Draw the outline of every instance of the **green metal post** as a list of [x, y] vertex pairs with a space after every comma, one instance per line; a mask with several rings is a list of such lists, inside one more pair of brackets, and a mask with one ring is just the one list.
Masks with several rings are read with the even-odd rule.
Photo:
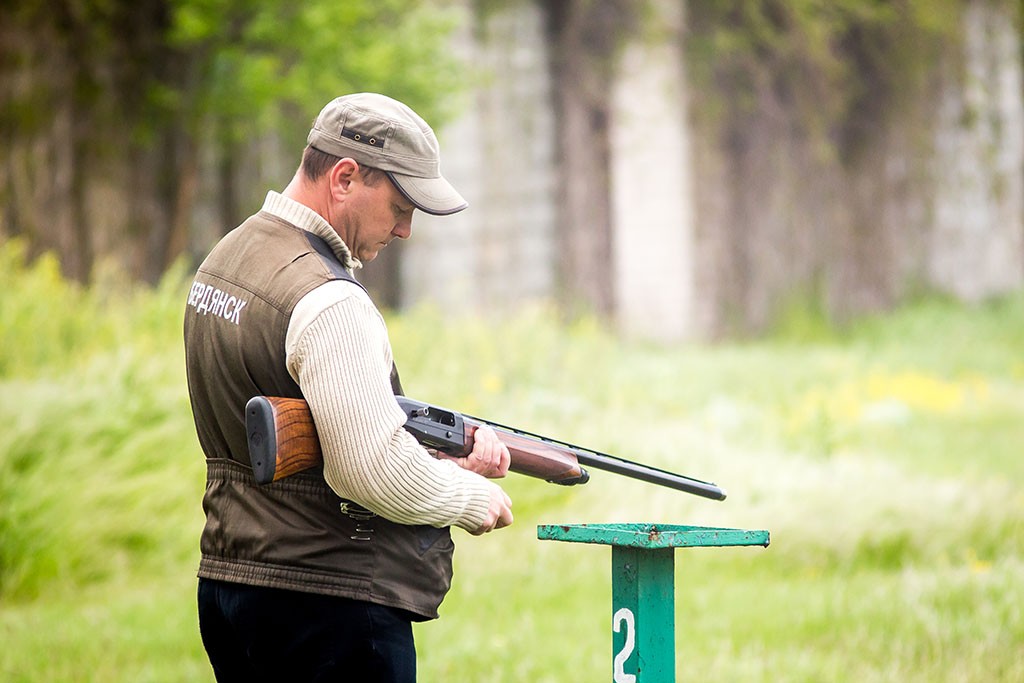
[[650, 550], [630, 547], [612, 546], [612, 623], [613, 683], [674, 683], [675, 677], [674, 548], [666, 548]]
[[770, 532], [763, 530], [751, 531], [727, 528], [644, 524], [582, 525], [543, 525], [538, 527], [538, 539], [610, 545], [612, 549], [612, 683], [675, 683], [674, 549], [680, 547], [768, 546]]

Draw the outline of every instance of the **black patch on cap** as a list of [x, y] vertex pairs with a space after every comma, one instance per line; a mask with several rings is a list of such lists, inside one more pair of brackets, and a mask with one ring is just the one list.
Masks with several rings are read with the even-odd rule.
[[368, 135], [349, 128], [343, 128], [341, 136], [352, 140], [358, 142], [383, 149], [384, 145], [384, 137], [380, 136]]

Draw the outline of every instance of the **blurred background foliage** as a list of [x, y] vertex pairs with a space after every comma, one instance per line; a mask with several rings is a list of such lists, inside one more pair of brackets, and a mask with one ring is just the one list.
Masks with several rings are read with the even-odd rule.
[[289, 177], [296, 162], [282, 172], [269, 149], [282, 139], [289, 149], [301, 149], [311, 121], [329, 94], [366, 90], [389, 92], [439, 123], [451, 118], [458, 104], [459, 69], [446, 41], [456, 23], [446, 5], [407, 0], [287, 3], [240, 0], [143, 0], [139, 2], [62, 0], [53, 3], [19, 2], [0, 4], [0, 146], [7, 158], [0, 168], [1, 237], [22, 237], [33, 255], [53, 250], [59, 257], [63, 273], [87, 282], [111, 260], [134, 277], [156, 283], [196, 239], [207, 249], [213, 237], [193, 234], [196, 206], [205, 183], [218, 184], [212, 210], [223, 225], [236, 225], [254, 191], [245, 182], [259, 176]]
[[[861, 148], [871, 126], [879, 126], [879, 117], [894, 116], [912, 101], [911, 96], [925, 86], [931, 70], [948, 51], [949, 45], [960, 40], [962, 0], [769, 0], [762, 2], [731, 1], [694, 3], [691, 9], [693, 39], [689, 43], [693, 72], [702, 88], [713, 88], [725, 81], [738, 118], [743, 119], [761, 109], [770, 116], [796, 111], [791, 120], [817, 142], [819, 155], [844, 160]], [[724, 100], [703, 110], [710, 116], [721, 115]]]
[[[165, 38], [171, 48], [195, 60], [191, 68], [198, 77], [194, 83], [180, 83], [175, 96], [177, 112], [201, 121], [210, 114], [222, 123], [221, 132], [233, 142], [240, 142], [268, 131], [286, 131], [285, 138], [293, 139], [308, 132], [307, 112], [316, 112], [324, 103], [324, 94], [360, 91], [387, 91], [397, 98], [410, 103], [429, 120], [444, 121], [453, 114], [452, 99], [443, 95], [457, 90], [459, 65], [445, 46], [445, 39], [455, 27], [455, 17], [442, 6], [408, 0], [291, 3], [278, 0], [263, 3], [198, 0], [171, 0], [171, 22]], [[196, 107], [179, 107], [193, 97]]]

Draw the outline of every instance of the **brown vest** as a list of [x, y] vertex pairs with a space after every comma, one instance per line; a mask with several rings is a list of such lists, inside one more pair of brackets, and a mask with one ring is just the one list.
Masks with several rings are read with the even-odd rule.
[[190, 398], [200, 444], [207, 459], [207, 484], [203, 504], [207, 520], [201, 539], [200, 577], [358, 599], [404, 609], [421, 619], [437, 617], [437, 609], [450, 586], [453, 545], [448, 529], [396, 524], [339, 498], [324, 481], [322, 470], [297, 474], [266, 486], [256, 484], [250, 467], [244, 421], [244, 404], [254, 395], [302, 397], [300, 389], [285, 369], [285, 340], [290, 316], [297, 302], [315, 287], [335, 279], [353, 280], [323, 240], [263, 211], [227, 235], [200, 266], [188, 298], [184, 322], [185, 356]]

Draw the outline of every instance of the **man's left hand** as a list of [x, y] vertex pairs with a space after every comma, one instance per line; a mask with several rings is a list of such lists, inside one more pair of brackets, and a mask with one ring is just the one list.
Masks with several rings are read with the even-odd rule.
[[510, 454], [505, 444], [500, 441], [492, 428], [486, 425], [482, 425], [475, 430], [474, 437], [474, 444], [472, 452], [464, 457], [456, 457], [438, 453], [437, 457], [451, 460], [463, 468], [489, 478], [502, 478], [506, 476], [510, 465]]

